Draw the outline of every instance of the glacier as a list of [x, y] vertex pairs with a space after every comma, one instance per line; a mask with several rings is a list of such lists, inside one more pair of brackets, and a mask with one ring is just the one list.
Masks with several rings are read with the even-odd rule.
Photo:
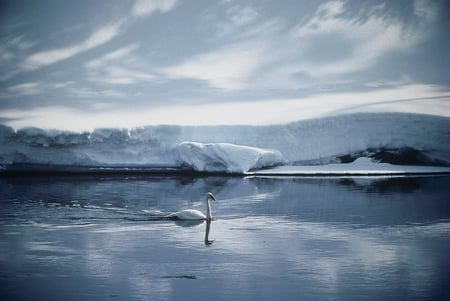
[[178, 156], [178, 161], [179, 165], [188, 167], [196, 171], [221, 172], [234, 173], [244, 173], [250, 170], [277, 165], [282, 163], [282, 156], [280, 152], [275, 150], [269, 150], [258, 148], [225, 143], [211, 143], [207, 144], [192, 142], [182, 142], [176, 149]]
[[75, 132], [34, 128], [15, 129], [0, 124], [0, 170], [9, 170], [21, 165], [84, 167], [160, 167], [207, 172], [243, 173], [254, 170], [281, 165], [295, 166], [302, 165], [319, 165], [351, 162], [360, 157], [368, 157], [379, 162], [390, 163], [450, 166], [450, 118], [430, 115], [399, 113], [358, 113], [313, 119], [284, 124], [257, 126], [241, 125], [197, 126], [156, 125], [129, 129], [117, 128], [96, 129], [90, 132]]

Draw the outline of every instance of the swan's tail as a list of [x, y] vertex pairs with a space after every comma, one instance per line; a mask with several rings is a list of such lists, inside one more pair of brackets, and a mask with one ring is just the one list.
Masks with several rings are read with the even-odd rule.
[[163, 220], [166, 218], [164, 217], [126, 217], [123, 219], [130, 221], [158, 221]]

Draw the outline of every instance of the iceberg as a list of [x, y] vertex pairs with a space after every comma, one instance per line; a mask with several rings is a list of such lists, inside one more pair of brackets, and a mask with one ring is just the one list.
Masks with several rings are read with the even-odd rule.
[[20, 165], [23, 170], [30, 165], [38, 165], [43, 169], [53, 166], [63, 166], [79, 170], [85, 167], [106, 168], [166, 168], [207, 172], [242, 173], [283, 164], [289, 166], [320, 165], [352, 162], [360, 157], [368, 157], [382, 163], [418, 165], [435, 165], [450, 166], [450, 118], [429, 115], [394, 113], [360, 113], [307, 120], [284, 124], [257, 126], [186, 126], [166, 125], [148, 126], [129, 129], [117, 128], [96, 129], [91, 132], [76, 132], [30, 128], [15, 129], [0, 124], [0, 170], [10, 170]]
[[177, 161], [179, 165], [191, 168], [196, 171], [207, 172], [244, 173], [248, 171], [276, 165], [282, 163], [282, 156], [280, 152], [275, 150], [270, 150], [253, 147], [244, 146], [227, 143], [211, 143], [207, 144], [192, 142], [183, 142], [177, 146]]

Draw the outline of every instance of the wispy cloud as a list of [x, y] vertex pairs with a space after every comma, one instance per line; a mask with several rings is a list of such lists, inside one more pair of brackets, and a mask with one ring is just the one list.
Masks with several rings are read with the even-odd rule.
[[[321, 37], [327, 38], [338, 37], [347, 48], [345, 56], [336, 56], [334, 60], [321, 63], [316, 62], [310, 63], [306, 60], [299, 64], [299, 71], [303, 71], [315, 77], [347, 73], [367, 68], [374, 65], [384, 55], [394, 52], [406, 52], [424, 39], [422, 28], [408, 26], [396, 18], [389, 17], [382, 13], [383, 7], [375, 6], [370, 9], [372, 13], [367, 19], [357, 16], [350, 17], [345, 14], [345, 3], [341, 1], [331, 1], [320, 6], [313, 17], [306, 24], [302, 24], [294, 30], [294, 38], [306, 45]], [[327, 52], [333, 52], [332, 47]]]
[[88, 79], [93, 82], [98, 82], [110, 84], [119, 84], [124, 85], [135, 84], [141, 82], [148, 82], [156, 80], [157, 76], [147, 70], [140, 70], [143, 68], [139, 68], [139, 60], [134, 53], [139, 48], [139, 44], [131, 44], [131, 45], [112, 51], [98, 58], [87, 62], [84, 66], [88, 73]]
[[344, 113], [365, 112], [405, 112], [440, 115], [450, 117], [450, 90], [438, 86], [420, 85], [406, 85], [400, 87], [368, 92], [338, 93], [325, 93], [308, 97], [303, 99], [294, 98], [288, 99], [274, 99], [256, 102], [251, 101], [234, 103], [226, 102], [195, 105], [151, 106], [145, 107], [141, 106], [113, 107], [107, 104], [98, 106], [98, 110], [78, 109], [58, 106], [42, 107], [26, 110], [13, 109], [0, 111], [0, 118], [12, 119], [8, 125], [18, 128], [32, 125], [40, 127], [76, 130], [86, 130], [98, 127], [132, 127], [153, 124], [206, 125], [231, 124], [249, 124], [253, 125], [276, 124]]
[[35, 45], [35, 43], [28, 40], [22, 35], [20, 36], [15, 37], [9, 41], [9, 44], [14, 47], [20, 50], [26, 50], [30, 48]]
[[[78, 36], [55, 45], [54, 40], [39, 36], [45, 28], [56, 28], [58, 36], [69, 31], [60, 23], [61, 19], [37, 20], [43, 17], [29, 11], [31, 24], [4, 35], [0, 44], [0, 63], [2, 67], [0, 99], [10, 98], [2, 107], [9, 108], [14, 106], [14, 99], [33, 100], [33, 105], [65, 104], [82, 107], [99, 101], [104, 104], [122, 104], [128, 101], [141, 105], [151, 99], [153, 107], [144, 112], [115, 112], [114, 117], [124, 116], [133, 122], [133, 115], [146, 124], [151, 109], [152, 122], [169, 123], [179, 121], [188, 124], [198, 123], [198, 115], [207, 112], [232, 112], [227, 117], [215, 116], [208, 123], [240, 123], [250, 116], [258, 115], [259, 122], [276, 121], [282, 116], [294, 120], [305, 116], [314, 117], [317, 112], [325, 112], [324, 106], [336, 111], [353, 109], [350, 104], [365, 105], [368, 94], [354, 93], [342, 94], [347, 91], [380, 91], [389, 87], [391, 94], [377, 95], [394, 99], [399, 95], [393, 89], [401, 86], [405, 95], [435, 95], [407, 85], [423, 82], [443, 83], [446, 73], [435, 55], [424, 77], [414, 65], [426, 66], [428, 53], [443, 55], [443, 50], [435, 49], [427, 40], [438, 43], [438, 39], [446, 34], [438, 4], [425, 0], [412, 0], [403, 11], [395, 4], [383, 1], [357, 3], [349, 1], [324, 1], [299, 4], [287, 1], [276, 5], [276, 9], [264, 2], [218, 1], [192, 4], [175, 0], [139, 0], [113, 4], [96, 21], [97, 26], [86, 31], [87, 25], [78, 23], [69, 30]], [[431, 112], [426, 101], [418, 100], [406, 102], [414, 105], [415, 111]], [[172, 120], [164, 113], [172, 104], [179, 104], [170, 110], [181, 115]], [[205, 106], [178, 105], [193, 99]], [[44, 22], [36, 31], [29, 28], [35, 21]], [[365, 108], [380, 108], [385, 105], [373, 102]], [[114, 125], [112, 115], [98, 116], [99, 120], [104, 117]], [[385, 68], [389, 62], [395, 62], [395, 68]], [[76, 15], [64, 11], [72, 16], [71, 22], [77, 22]], [[47, 111], [56, 115], [63, 110]], [[57, 68], [43, 68], [58, 63]], [[428, 72], [436, 67], [438, 73]], [[442, 110], [442, 102], [435, 101]], [[345, 104], [344, 97], [352, 101]], [[411, 110], [404, 104], [404, 111]], [[83, 120], [81, 112], [78, 117]]]
[[24, 83], [11, 86], [6, 88], [6, 91], [11, 95], [12, 95], [19, 96], [17, 95], [26, 96], [41, 94], [44, 90], [44, 85], [40, 82], [26, 82], [28, 83]]
[[0, 44], [0, 62], [2, 71], [0, 75], [0, 81], [7, 80], [13, 77], [21, 72], [17, 67], [22, 59], [26, 54], [35, 44], [35, 43], [26, 38], [22, 33], [18, 35], [13, 35], [7, 36], [2, 38]]
[[259, 14], [254, 8], [250, 6], [246, 6], [242, 7], [238, 5], [234, 5], [236, 6], [233, 6], [227, 10], [227, 14], [232, 22], [233, 23], [239, 26], [246, 25], [251, 23], [256, 20], [259, 16]]
[[428, 23], [434, 21], [438, 14], [437, 9], [433, 2], [425, 0], [415, 0], [413, 3], [413, 7], [414, 13], [418, 18]]
[[73, 81], [65, 81], [63, 82], [56, 82], [52, 83], [52, 87], [56, 89], [65, 88], [70, 86], [76, 83]]
[[[295, 25], [289, 25], [275, 16], [264, 18], [253, 8], [249, 6], [242, 7], [233, 3], [226, 3], [229, 7], [225, 12], [226, 18], [217, 21], [214, 27], [215, 31], [214, 41], [230, 41], [235, 45], [247, 45], [243, 47], [225, 46], [217, 51], [200, 54], [163, 70], [171, 78], [189, 78], [203, 81], [212, 87], [230, 90], [237, 90], [251, 87], [258, 89], [315, 89], [324, 83], [342, 84], [347, 85], [350, 79], [345, 83], [337, 79], [349, 73], [373, 69], [390, 54], [408, 53], [426, 38], [424, 21], [418, 26], [406, 23], [402, 18], [389, 14], [385, 4], [368, 5], [360, 11], [348, 9], [345, 1], [328, 1], [319, 6], [311, 15]], [[416, 0], [414, 7], [416, 16], [421, 20], [432, 19], [434, 15], [433, 6], [424, 4], [422, 0]]]
[[115, 61], [122, 60], [128, 61], [132, 55], [132, 53], [140, 46], [136, 43], [129, 45], [118, 49], [107, 53], [95, 59], [89, 61], [83, 65], [87, 68], [96, 68], [105, 66], [105, 65]]
[[237, 41], [255, 37], [256, 36], [263, 36], [267, 38], [277, 32], [280, 32], [282, 23], [277, 17], [264, 18], [264, 14], [260, 12], [257, 8], [251, 6], [232, 3], [224, 3], [224, 16], [220, 19], [215, 13], [204, 13], [202, 22], [213, 30], [213, 35], [209, 38], [219, 41], [223, 41], [224, 39]]
[[112, 84], [125, 84], [123, 85], [134, 84], [140, 82], [148, 82], [156, 80], [157, 77], [155, 75], [141, 71], [123, 67], [117, 66], [108, 66], [103, 69], [103, 77], [92, 77], [91, 79], [102, 82]]
[[77, 97], [85, 99], [92, 99], [107, 98], [111, 98], [124, 97], [125, 95], [126, 94], [122, 92], [117, 90], [111, 89], [102, 90], [96, 89], [95, 90], [86, 88], [75, 88], [77, 89], [72, 89], [72, 93]]
[[165, 13], [171, 10], [176, 6], [177, 0], [137, 0], [133, 6], [131, 12], [132, 15], [137, 16], [146, 16], [151, 14], [155, 12]]
[[44, 81], [36, 81], [32, 82], [28, 82], [17, 84], [10, 86], [6, 87], [3, 91], [7, 92], [2, 95], [5, 97], [30, 96], [38, 95], [43, 94], [49, 91], [54, 91], [58, 89], [64, 89], [70, 86], [74, 85], [75, 82], [71, 81], [54, 82]]
[[28, 71], [33, 70], [65, 60], [83, 52], [84, 52], [104, 44], [108, 42], [118, 35], [120, 34], [121, 27], [124, 21], [123, 20], [113, 24], [105, 26], [96, 30], [85, 40], [72, 46], [39, 52], [33, 54], [26, 58], [22, 65], [22, 69]]
[[[39, 52], [30, 55], [25, 59], [21, 65], [21, 69], [25, 71], [30, 71], [62, 61], [84, 52], [102, 45], [110, 41], [121, 33], [121, 30], [127, 19], [130, 16], [140, 17], [150, 15], [155, 12], [165, 13], [173, 9], [176, 6], [177, 0], [137, 0], [131, 8], [130, 15], [111, 24], [102, 27], [96, 30], [85, 40], [67, 47], [58, 48]], [[14, 54], [11, 52], [4, 52], [0, 58], [1, 59], [8, 59]], [[23, 41], [17, 45], [23, 48], [29, 46]], [[120, 56], [120, 53], [115, 54]]]
[[256, 45], [252, 43], [242, 43], [219, 50], [199, 55], [173, 66], [162, 69], [162, 73], [171, 78], [179, 79], [186, 78], [203, 81], [213, 88], [232, 90], [237, 90], [242, 89], [248, 86], [250, 77], [261, 65], [265, 61], [264, 56], [264, 51], [265, 45]]

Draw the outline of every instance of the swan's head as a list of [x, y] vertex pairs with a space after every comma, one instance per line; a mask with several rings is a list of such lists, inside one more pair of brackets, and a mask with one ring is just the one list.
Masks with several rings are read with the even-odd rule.
[[215, 197], [214, 196], [211, 192], [208, 192], [207, 194], [207, 198], [211, 200], [216, 201]]

